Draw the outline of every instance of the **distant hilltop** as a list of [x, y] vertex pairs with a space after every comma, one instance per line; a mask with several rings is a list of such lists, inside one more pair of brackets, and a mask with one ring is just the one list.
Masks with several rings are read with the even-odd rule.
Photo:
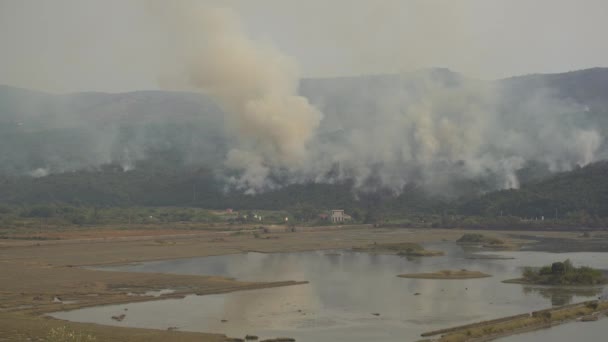
[[[226, 157], [240, 138], [226, 129], [222, 108], [202, 94], [182, 92], [142, 91], [114, 94], [90, 92], [58, 95], [0, 85], [0, 175], [10, 184], [26, 184], [35, 193], [49, 175], [65, 180], [53, 187], [72, 182], [67, 174], [91, 175], [101, 173], [112, 179], [128, 179], [130, 172], [152, 175], [168, 187], [193, 177], [221, 192], [226, 190], [259, 195], [299, 184], [317, 184], [348, 188], [347, 192], [390, 194], [394, 197], [413, 189], [434, 198], [447, 199], [468, 198], [463, 210], [477, 213], [495, 210], [475, 202], [478, 196], [515, 196], [509, 192], [491, 193], [496, 190], [525, 189], [560, 173], [573, 170], [606, 159], [608, 152], [605, 142], [608, 130], [608, 68], [595, 68], [556, 74], [533, 74], [492, 81], [476, 80], [446, 69], [437, 68], [405, 73], [301, 80], [300, 93], [323, 113], [322, 119], [300, 162], [286, 168], [267, 164], [252, 168], [243, 160], [247, 172], [231, 169]], [[4, 194], [4, 201], [24, 200], [28, 193]], [[243, 179], [259, 181], [258, 187], [249, 189]], [[509, 212], [523, 212], [514, 202], [509, 205]], [[535, 199], [536, 203], [547, 203], [554, 195]], [[186, 175], [179, 180], [170, 178], [170, 173]], [[551, 216], [543, 210], [535, 216]]]

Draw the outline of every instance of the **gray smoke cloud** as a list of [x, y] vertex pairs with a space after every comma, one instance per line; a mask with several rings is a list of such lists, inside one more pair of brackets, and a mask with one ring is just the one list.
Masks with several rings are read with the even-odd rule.
[[152, 91], [114, 94], [98, 93], [80, 93], [64, 95], [55, 95], [21, 89], [0, 86], [0, 175], [30, 175], [34, 177], [43, 177], [49, 174], [96, 169], [105, 164], [117, 164], [125, 171], [132, 170], [140, 161], [152, 158], [159, 158], [158, 152], [170, 153], [170, 158], [163, 156], [163, 163], [176, 166], [191, 164], [198, 165], [219, 163], [225, 157], [222, 113], [216, 105], [199, 94]]
[[300, 169], [307, 158], [307, 146], [321, 120], [321, 113], [309, 103], [308, 99], [298, 94], [299, 77], [296, 62], [270, 45], [253, 41], [244, 32], [235, 13], [227, 9], [188, 6], [188, 12], [179, 15], [180, 21], [176, 26], [181, 36], [187, 38], [188, 43], [181, 77], [172, 77], [170, 81], [198, 90], [211, 97], [223, 109], [227, 131], [234, 139], [235, 145], [228, 152], [225, 164], [228, 168], [242, 171], [240, 177], [234, 177], [230, 180], [236, 187], [251, 193], [273, 187], [269, 180], [269, 173], [273, 168]]
[[[305, 172], [318, 177], [316, 181], [331, 181], [354, 179], [356, 187], [385, 187], [397, 191], [410, 182], [423, 183], [429, 189], [440, 193], [456, 180], [473, 180], [482, 177], [492, 177], [494, 188], [518, 188], [520, 184], [517, 174], [529, 161], [540, 161], [552, 171], [563, 171], [595, 161], [602, 143], [602, 135], [598, 128], [584, 116], [584, 106], [569, 99], [560, 99], [541, 87], [523, 96], [515, 94], [513, 88], [501, 82], [487, 82], [468, 79], [446, 70], [439, 69], [400, 76], [368, 78], [359, 89], [347, 89], [354, 96], [361, 94], [359, 99], [345, 98], [340, 93], [340, 83], [334, 83], [326, 90], [329, 94], [317, 99], [331, 121], [322, 125], [326, 130], [318, 135], [334, 135], [337, 139], [326, 141], [315, 139], [313, 160], [305, 164], [312, 168]], [[370, 94], [377, 99], [370, 102], [365, 94]], [[330, 113], [334, 107], [340, 109]]]
[[[224, 112], [227, 131], [233, 143], [227, 154], [225, 166], [240, 173], [229, 180], [236, 188], [252, 193], [277, 187], [275, 179], [280, 178], [283, 183], [300, 182], [333, 182], [354, 181], [355, 188], [362, 190], [390, 189], [397, 192], [413, 181], [439, 192], [455, 179], [472, 180], [481, 177], [493, 177], [494, 188], [518, 188], [520, 183], [516, 173], [530, 160], [542, 161], [554, 172], [593, 162], [603, 139], [596, 129], [577, 124], [573, 118], [581, 112], [580, 105], [555, 97], [541, 86], [531, 94], [517, 96], [515, 89], [492, 82], [477, 81], [440, 69], [381, 77], [361, 77], [354, 89], [347, 79], [327, 80], [327, 88], [303, 88], [303, 93], [314, 102], [314, 107], [298, 93], [298, 73], [295, 61], [268, 44], [252, 40], [242, 29], [237, 15], [228, 9], [187, 6], [187, 12], [178, 16], [180, 22], [172, 26], [187, 43], [182, 45], [183, 72], [171, 81], [199, 90], [217, 102]], [[324, 121], [317, 107], [326, 113]]]
[[[487, 190], [519, 187], [522, 181], [517, 174], [531, 162], [539, 162], [551, 171], [564, 171], [605, 157], [604, 137], [606, 128], [596, 114], [608, 108], [606, 99], [590, 102], [581, 91], [558, 91], [559, 84], [539, 82], [533, 77], [490, 81], [471, 79], [445, 69], [432, 69], [383, 75], [301, 80], [296, 61], [269, 42], [251, 37], [235, 12], [187, 2], [149, 2], [148, 27], [155, 27], [159, 38], [147, 40], [147, 47], [154, 41], [163, 58], [152, 63], [164, 88], [191, 92], [141, 92], [117, 94], [88, 93], [65, 95], [11, 93], [0, 105], [2, 123], [13, 125], [0, 135], [0, 166], [35, 177], [117, 163], [127, 172], [137, 167], [139, 160], [160, 159], [155, 152], [168, 150], [171, 158], [161, 161], [168, 164], [205, 166], [216, 169], [230, 187], [251, 194], [294, 183], [315, 182], [352, 182], [358, 191], [390, 190], [398, 194], [406, 185], [416, 183], [435, 194], [456, 195], [460, 192], [454, 184], [484, 180]], [[411, 49], [416, 65], [427, 57], [420, 47], [425, 39], [419, 38], [404, 45], [397, 56], [405, 56]], [[138, 59], [150, 58], [148, 48]]]

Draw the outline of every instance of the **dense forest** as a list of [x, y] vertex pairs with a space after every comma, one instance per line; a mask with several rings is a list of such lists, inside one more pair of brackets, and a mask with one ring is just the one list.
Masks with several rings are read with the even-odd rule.
[[529, 218], [539, 217], [552, 218], [565, 218], [573, 216], [580, 217], [584, 219], [592, 217], [608, 217], [608, 161], [602, 161], [568, 172], [558, 173], [541, 181], [531, 182], [516, 190], [515, 189], [492, 192], [457, 205], [458, 211], [466, 214], [488, 216], [511, 215]]
[[[214, 102], [201, 94], [155, 91], [114, 94], [84, 93], [58, 95], [0, 86], [0, 220], [14, 222], [21, 218], [52, 217], [76, 224], [101, 223], [103, 214], [114, 207], [122, 221], [133, 221], [133, 215], [124, 214], [124, 208], [176, 208], [164, 216], [163, 221], [213, 221], [214, 217], [200, 210], [281, 211], [299, 222], [316, 223], [320, 213], [337, 208], [346, 210], [356, 222], [377, 223], [406, 226], [479, 227], [577, 226], [602, 227], [608, 225], [608, 161], [588, 162], [608, 159], [608, 146], [603, 138], [608, 130], [608, 98], [604, 91], [608, 83], [608, 68], [597, 68], [551, 75], [530, 75], [494, 81], [474, 81], [446, 69], [435, 69], [407, 74], [301, 80], [300, 93], [324, 111], [324, 116], [314, 143], [322, 160], [321, 169], [304, 168], [309, 174], [300, 179], [293, 175], [287, 181], [279, 168], [269, 175], [272, 185], [263, 191], [248, 192], [230, 185], [236, 171], [225, 168], [226, 156], [233, 138], [226, 136], [222, 112]], [[411, 100], [424, 95], [426, 81], [448, 93], [463, 85], [482, 85], [480, 89], [500, 91], [501, 100], [491, 106], [497, 110], [489, 132], [480, 131], [490, 136], [477, 157], [467, 161], [438, 159], [428, 163], [399, 159], [421, 146], [411, 142], [419, 135], [408, 121], [393, 130], [392, 124], [412, 114], [403, 112]], [[453, 108], [461, 97], [448, 97], [444, 104], [440, 101], [430, 108], [441, 123], [477, 107]], [[504, 133], [503, 142], [524, 148], [507, 152], [493, 137]], [[144, 222], [152, 214], [140, 209], [137, 220]], [[529, 151], [545, 140], [551, 142], [528, 156]], [[349, 157], [341, 162], [333, 157], [337, 150]], [[448, 132], [458, 126], [446, 126], [437, 132]], [[548, 160], [560, 162], [561, 167], [550, 167]], [[503, 158], [504, 155], [526, 156], [519, 158]], [[468, 135], [468, 124], [461, 130]], [[580, 162], [580, 155], [590, 157]]]
[[284, 211], [300, 222], [314, 223], [320, 214], [330, 209], [341, 208], [351, 214], [356, 222], [453, 227], [463, 226], [472, 227], [494, 226], [500, 228], [538, 226], [577, 226], [602, 227], [608, 224], [608, 162], [599, 162], [572, 171], [555, 174], [543, 180], [523, 184], [520, 189], [502, 190], [475, 196], [468, 196], [450, 199], [429, 194], [413, 185], [406, 186], [400, 194], [388, 192], [358, 193], [349, 183], [333, 184], [295, 184], [273, 191], [253, 195], [226, 191], [213, 173], [203, 169], [164, 169], [138, 168], [125, 172], [118, 166], [107, 166], [99, 170], [56, 174], [34, 179], [30, 177], [4, 178], [0, 183], [0, 216], [9, 214], [26, 217], [62, 217], [75, 224], [91, 222], [95, 210], [112, 208], [173, 207], [176, 212], [166, 215], [168, 221], [214, 221], [208, 216], [193, 218], [200, 214], [184, 214], [183, 210], [194, 208], [221, 210], [231, 208], [236, 211], [249, 212], [253, 210]]

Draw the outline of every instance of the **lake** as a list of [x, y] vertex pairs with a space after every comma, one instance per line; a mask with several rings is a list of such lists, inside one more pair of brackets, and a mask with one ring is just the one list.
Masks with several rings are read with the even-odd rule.
[[579, 341], [583, 342], [592, 341], [605, 341], [608, 330], [605, 319], [593, 322], [576, 322], [565, 324], [548, 329], [540, 330], [523, 334], [511, 336], [497, 340], [497, 342], [532, 342]]
[[[556, 254], [541, 252], [498, 252], [475, 254], [453, 243], [425, 244], [426, 248], [443, 250], [446, 254], [440, 257], [408, 258], [391, 255], [377, 255], [347, 251], [321, 251], [267, 254], [254, 253], [149, 262], [100, 268], [105, 270], [137, 272], [157, 272], [178, 274], [217, 275], [250, 281], [308, 280], [310, 284], [202, 296], [190, 295], [185, 298], [88, 308], [51, 314], [55, 317], [78, 322], [90, 322], [110, 325], [164, 329], [177, 326], [180, 330], [223, 333], [234, 338], [252, 334], [265, 338], [285, 336], [295, 338], [300, 342], [345, 341], [353, 342], [364, 341], [416, 341], [423, 332], [542, 309], [547, 307], [588, 300], [608, 295], [605, 288], [568, 291], [542, 287], [505, 284], [500, 281], [518, 277], [523, 266], [540, 266], [568, 258], [575, 264], [600, 268], [608, 266], [608, 253], [578, 253]], [[431, 272], [446, 269], [464, 269], [484, 272], [495, 276], [490, 278], [463, 280], [433, 280], [397, 278], [397, 274]], [[503, 341], [537, 341], [522, 335], [517, 335]], [[127, 317], [121, 322], [115, 322], [110, 316], [123, 314]], [[572, 341], [561, 337], [551, 335], [550, 341]], [[487, 258], [493, 255], [515, 259], [501, 259]], [[601, 330], [604, 335], [608, 333], [606, 326]], [[543, 331], [533, 334], [547, 334]], [[566, 325], [559, 329], [568, 329]]]

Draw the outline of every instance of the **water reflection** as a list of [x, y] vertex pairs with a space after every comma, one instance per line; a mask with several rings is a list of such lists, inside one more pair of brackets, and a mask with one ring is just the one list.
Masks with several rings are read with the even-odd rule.
[[522, 286], [523, 292], [527, 295], [533, 295], [540, 294], [541, 296], [550, 300], [553, 306], [560, 306], [582, 301], [586, 299], [597, 298], [601, 297], [603, 290], [601, 287], [589, 288], [591, 287], [576, 288], [572, 287], [568, 288], [544, 287]]
[[606, 341], [606, 334], [608, 333], [607, 322], [606, 318], [595, 322], [574, 322], [550, 328], [518, 335], [515, 335], [499, 339], [497, 342], [553, 342], [592, 341]]
[[[608, 264], [608, 257], [601, 253], [574, 253], [563, 255], [528, 252], [492, 252], [491, 254], [513, 259], [473, 258], [456, 244], [443, 243], [426, 246], [430, 249], [439, 249], [445, 251], [445, 256], [410, 259], [389, 255], [376, 255], [348, 251], [264, 254], [252, 253], [212, 257], [150, 262], [132, 265], [110, 267], [105, 269], [124, 271], [217, 275], [252, 281], [309, 280], [310, 284], [278, 288], [205, 296], [189, 296], [184, 299], [155, 302], [129, 304], [127, 317], [121, 323], [111, 320], [111, 316], [124, 309], [126, 305], [91, 308], [56, 314], [57, 318], [105, 324], [166, 329], [170, 326], [176, 326], [183, 330], [216, 332], [236, 336], [254, 334], [263, 337], [292, 336], [300, 342], [345, 341], [353, 342], [364, 341], [415, 341], [426, 331], [543, 309], [552, 304], [581, 301], [597, 296], [598, 292], [578, 292], [558, 300], [561, 295], [515, 284], [503, 284], [502, 280], [519, 277], [523, 266], [538, 266], [560, 259], [570, 258], [576, 265], [586, 264], [595, 267]], [[430, 272], [464, 268], [494, 275], [490, 278], [462, 280], [434, 280], [397, 278], [397, 274]]]

